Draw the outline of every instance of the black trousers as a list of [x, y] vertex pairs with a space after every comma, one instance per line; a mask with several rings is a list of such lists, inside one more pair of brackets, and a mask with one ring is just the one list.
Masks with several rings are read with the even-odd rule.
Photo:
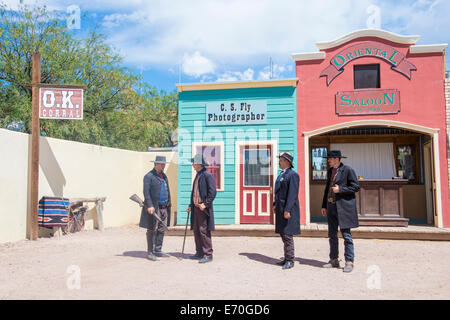
[[284, 246], [284, 260], [287, 261], [293, 262], [295, 257], [294, 248], [294, 242], [293, 235], [281, 234], [279, 235], [281, 236]]
[[208, 217], [206, 213], [201, 211], [198, 207], [194, 207], [192, 212], [194, 220], [193, 227], [194, 237], [195, 241], [196, 253], [199, 257], [200, 256], [212, 257], [213, 252], [212, 245], [211, 233], [208, 229]]
[[[148, 253], [161, 252], [165, 230], [162, 224], [157, 221], [156, 218], [152, 218], [155, 220], [153, 229], [147, 229], [146, 235], [147, 239]], [[167, 217], [167, 207], [159, 207], [159, 211], [158, 214], [162, 221], [166, 221]]]

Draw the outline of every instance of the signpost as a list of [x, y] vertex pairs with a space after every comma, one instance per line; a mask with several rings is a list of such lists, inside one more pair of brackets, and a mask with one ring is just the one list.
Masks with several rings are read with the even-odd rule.
[[37, 212], [38, 208], [39, 170], [39, 148], [40, 126], [40, 118], [49, 119], [83, 119], [83, 90], [86, 86], [74, 85], [69, 85], [47, 84], [40, 83], [41, 77], [41, 56], [39, 52], [33, 53], [32, 64], [32, 80], [31, 84], [32, 90], [32, 125], [31, 148], [30, 173], [29, 210], [30, 217], [29, 222], [29, 240], [37, 240], [38, 236], [38, 216]]

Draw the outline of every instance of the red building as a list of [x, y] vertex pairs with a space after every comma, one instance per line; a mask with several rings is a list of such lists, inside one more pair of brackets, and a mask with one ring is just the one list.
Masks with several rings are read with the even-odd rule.
[[303, 174], [300, 188], [301, 224], [322, 220], [320, 210], [325, 182], [326, 160], [322, 157], [328, 150], [340, 149], [346, 158], [341, 161], [352, 166], [360, 178], [361, 191], [357, 194], [361, 225], [393, 225], [424, 224], [450, 228], [449, 172], [448, 172], [445, 93], [445, 49], [448, 44], [424, 45], [415, 45], [420, 36], [403, 36], [380, 30], [359, 30], [332, 41], [317, 43], [318, 52], [294, 54], [297, 78], [298, 168]]

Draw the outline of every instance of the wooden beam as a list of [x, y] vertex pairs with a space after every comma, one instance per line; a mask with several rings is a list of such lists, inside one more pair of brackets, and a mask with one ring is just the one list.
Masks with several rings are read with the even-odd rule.
[[40, 133], [39, 110], [39, 90], [38, 86], [41, 79], [41, 56], [39, 52], [33, 53], [32, 68], [32, 121], [31, 154], [31, 167], [30, 165], [31, 173], [30, 179], [29, 212], [30, 215], [29, 224], [30, 229], [29, 240], [37, 240], [38, 236], [38, 200], [39, 178], [39, 141]]

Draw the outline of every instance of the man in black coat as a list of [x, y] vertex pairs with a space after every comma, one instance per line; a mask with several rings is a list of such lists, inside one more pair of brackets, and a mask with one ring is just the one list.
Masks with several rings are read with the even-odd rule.
[[281, 237], [284, 244], [284, 259], [276, 264], [281, 265], [283, 269], [291, 269], [294, 265], [294, 242], [293, 235], [300, 234], [300, 215], [298, 194], [299, 190], [299, 176], [293, 169], [293, 157], [287, 153], [282, 153], [279, 157], [279, 166], [282, 170], [276, 181], [275, 188], [274, 210], [275, 212], [275, 232], [280, 234]]
[[345, 250], [344, 254], [345, 262], [344, 272], [350, 272], [353, 270], [354, 258], [354, 246], [350, 229], [359, 227], [355, 193], [359, 191], [359, 185], [356, 173], [352, 168], [340, 162], [341, 158], [346, 158], [341, 155], [341, 150], [331, 150], [326, 157], [330, 166], [327, 173], [327, 182], [323, 197], [322, 210], [322, 215], [327, 217], [328, 225], [328, 233], [330, 248], [330, 261], [322, 267], [329, 268], [334, 267], [339, 268], [338, 251], [338, 238], [337, 236], [339, 226], [344, 240]]
[[142, 209], [139, 226], [147, 229], [147, 246], [148, 244], [147, 257], [149, 260], [156, 261], [158, 257], [169, 257], [169, 255], [161, 251], [164, 237], [164, 228], [162, 224], [158, 222], [154, 215], [156, 214], [160, 217], [162, 221], [165, 221], [170, 214], [171, 207], [170, 192], [167, 176], [164, 174], [164, 170], [166, 163], [166, 156], [156, 156], [154, 163], [154, 168], [144, 176], [143, 183], [144, 201], [145, 205]]
[[211, 231], [215, 230], [213, 202], [216, 196], [216, 182], [213, 176], [206, 168], [208, 165], [202, 155], [199, 154], [191, 159], [193, 168], [197, 173], [193, 185], [191, 195], [191, 200], [190, 204], [187, 208], [187, 213], [192, 211], [191, 220], [191, 229], [194, 233], [196, 251], [195, 255], [191, 256], [191, 259], [200, 259], [198, 263], [204, 263], [211, 262], [213, 258], [213, 251], [212, 246]]

